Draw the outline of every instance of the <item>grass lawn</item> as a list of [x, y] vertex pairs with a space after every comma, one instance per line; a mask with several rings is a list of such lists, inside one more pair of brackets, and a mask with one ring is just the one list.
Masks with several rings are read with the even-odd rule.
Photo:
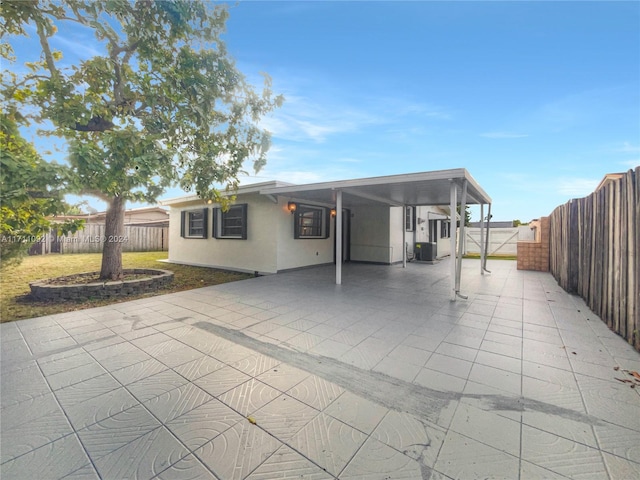
[[[489, 255], [486, 259], [493, 260], [517, 260], [517, 255]], [[463, 258], [475, 259], [479, 259], [481, 258], [480, 254], [466, 254]]]
[[147, 268], [166, 269], [174, 272], [174, 280], [170, 285], [151, 294], [124, 297], [116, 300], [111, 299], [55, 302], [32, 301], [29, 296], [30, 290], [28, 283], [36, 280], [86, 272], [99, 271], [101, 263], [101, 254], [55, 254], [26, 257], [18, 267], [9, 267], [0, 275], [0, 321], [4, 322], [89, 308], [151, 296], [175, 292], [249, 278], [251, 275], [206, 268], [157, 262], [167, 258], [167, 252], [125, 252], [123, 256], [123, 268]]

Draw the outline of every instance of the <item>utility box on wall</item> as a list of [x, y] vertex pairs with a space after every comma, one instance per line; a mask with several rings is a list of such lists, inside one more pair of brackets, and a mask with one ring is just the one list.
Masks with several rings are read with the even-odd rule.
[[417, 261], [421, 261], [432, 262], [436, 260], [437, 254], [437, 244], [434, 242], [419, 242], [415, 244], [415, 248], [414, 250]]

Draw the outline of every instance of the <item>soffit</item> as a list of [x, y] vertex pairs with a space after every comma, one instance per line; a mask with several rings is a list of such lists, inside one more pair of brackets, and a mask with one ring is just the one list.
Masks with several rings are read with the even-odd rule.
[[262, 189], [259, 193], [284, 196], [294, 199], [324, 204], [335, 204], [337, 191], [341, 190], [343, 194], [343, 206], [347, 208], [360, 205], [368, 205], [377, 203], [392, 206], [415, 205], [450, 205], [450, 190], [452, 182], [456, 187], [458, 201], [460, 203], [463, 183], [467, 181], [467, 204], [491, 204], [491, 198], [473, 178], [466, 169], [452, 169], [427, 172], [339, 181], [302, 185], [288, 186]]

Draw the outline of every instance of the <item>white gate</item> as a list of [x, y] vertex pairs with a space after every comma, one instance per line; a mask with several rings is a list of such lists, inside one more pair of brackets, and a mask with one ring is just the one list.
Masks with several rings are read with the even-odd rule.
[[[524, 227], [500, 228], [489, 228], [489, 235], [488, 255], [494, 255], [513, 256], [517, 255], [517, 241], [533, 239], [532, 235], [528, 234], [532, 231], [526, 226]], [[480, 250], [481, 240], [480, 242], [481, 228], [465, 228], [464, 249], [465, 254], [480, 254]], [[486, 238], [486, 229], [484, 229], [485, 240]]]

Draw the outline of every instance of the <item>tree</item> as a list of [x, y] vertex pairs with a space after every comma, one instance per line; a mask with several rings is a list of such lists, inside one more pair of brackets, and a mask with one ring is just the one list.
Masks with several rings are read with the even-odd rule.
[[[108, 202], [101, 274], [101, 279], [117, 279], [122, 277], [122, 243], [126, 201], [155, 202], [168, 186], [178, 183], [186, 191], [195, 190], [202, 199], [225, 203], [220, 190], [234, 191], [239, 184], [238, 177], [245, 161], [252, 162], [256, 172], [265, 164], [271, 136], [256, 125], [260, 118], [282, 103], [282, 96], [273, 96], [269, 78], [265, 76], [263, 90], [258, 94], [238, 70], [221, 39], [229, 11], [220, 5], [210, 8], [205, 0], [114, 0], [98, 2], [91, 0], [67, 0], [61, 1], [3, 1], [2, 16], [5, 30], [14, 35], [26, 35], [26, 24], [33, 25], [42, 50], [42, 61], [29, 63], [27, 75], [4, 74], [3, 94], [10, 107], [39, 122], [47, 120], [54, 124], [49, 133], [65, 138], [69, 145], [69, 161], [72, 173], [70, 188], [79, 194], [94, 196]], [[68, 68], [60, 66], [61, 53], [52, 49], [50, 42], [58, 26], [69, 25], [91, 29], [106, 52]], [[8, 58], [12, 52], [4, 50], [3, 55]], [[27, 115], [28, 108], [34, 109], [34, 114]]]
[[[63, 200], [63, 189], [65, 182], [66, 170], [63, 166], [44, 161], [37, 153], [34, 147], [20, 135], [16, 122], [3, 113], [0, 117], [0, 260], [0, 269], [19, 263], [32, 244], [49, 231], [52, 225], [51, 216], [64, 212], [70, 208]], [[62, 223], [55, 226], [63, 233], [77, 230], [83, 223], [77, 220]]]
[[[464, 223], [465, 227], [469, 227], [471, 224], [471, 215], [470, 206], [466, 204], [465, 208]], [[456, 207], [457, 213], [459, 216], [460, 214], [461, 208], [461, 204]], [[460, 222], [458, 222], [458, 227], [460, 224]]]

